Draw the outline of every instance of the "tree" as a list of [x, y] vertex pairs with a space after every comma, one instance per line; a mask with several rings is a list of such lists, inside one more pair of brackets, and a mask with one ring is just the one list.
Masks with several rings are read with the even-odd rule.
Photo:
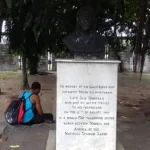
[[139, 5], [141, 6], [139, 16], [138, 23], [137, 21], [138, 27], [136, 41], [136, 48], [135, 52], [134, 67], [134, 72], [138, 71], [137, 70], [137, 63], [139, 59], [140, 54], [142, 49], [143, 33], [144, 25], [146, 20], [147, 8], [148, 4], [148, 0], [140, 0], [140, 1]]
[[[51, 49], [51, 52], [57, 53], [61, 53], [62, 50], [67, 52], [67, 49], [63, 43], [61, 39], [70, 32], [74, 30], [76, 23], [76, 15], [77, 9], [85, 5], [90, 5], [96, 9], [97, 14], [98, 18], [97, 25], [97, 29], [100, 34], [104, 34], [110, 39], [109, 43], [114, 50], [116, 55], [119, 57], [118, 53], [120, 50], [119, 41], [117, 38], [117, 33], [119, 26], [123, 26], [123, 18], [124, 12], [120, 7], [124, 8], [124, 4], [122, 0], [116, 0], [115, 2], [112, 0], [108, 1], [100, 0], [102, 1], [97, 0], [93, 1], [83, 1], [73, 0], [69, 1], [65, 0], [51, 1], [45, 0], [41, 2], [40, 0], [13, 0], [13, 6], [11, 10], [10, 17], [7, 24], [8, 28], [8, 35], [11, 49], [15, 52], [17, 48], [20, 51], [24, 50], [26, 56], [28, 60], [28, 64], [30, 68], [30, 73], [33, 74], [37, 72], [37, 64], [39, 60], [39, 56], [47, 49]], [[113, 43], [112, 45], [111, 39], [115, 39]], [[114, 31], [112, 30], [112, 26], [114, 26]]]
[[[87, 0], [50, 0], [52, 1], [46, 0], [13, 0], [12, 8], [10, 14], [9, 18], [7, 20], [8, 37], [12, 51], [15, 52], [20, 53], [28, 59], [28, 65], [31, 74], [35, 74], [37, 71], [37, 66], [40, 56], [48, 50], [57, 54], [61, 54], [68, 51], [62, 40], [67, 34], [73, 31], [76, 26], [76, 13], [79, 8], [86, 5], [89, 5], [95, 8], [97, 16], [97, 30], [100, 34], [105, 35], [108, 39], [109, 43], [109, 47], [113, 50], [117, 58], [121, 60], [119, 53], [125, 49], [123, 44], [122, 39], [128, 43], [129, 41], [132, 46], [134, 52], [139, 55], [143, 57], [148, 48], [140, 47], [145, 43], [149, 42], [149, 37], [148, 33], [143, 39], [143, 31], [147, 32], [145, 24], [148, 17], [147, 13], [148, 5], [149, 0], [108, 0], [110, 1], [102, 0], [97, 0], [93, 1]], [[118, 34], [126, 33], [127, 37], [123, 39], [124, 38], [118, 36]], [[122, 70], [123, 72], [123, 66], [121, 66]]]
[[[23, 81], [22, 88], [25, 89], [29, 87], [28, 83], [27, 74], [27, 61], [28, 59], [28, 64], [34, 66], [33, 69], [36, 66], [39, 60], [39, 56], [44, 53], [46, 48], [44, 44], [45, 40], [42, 36], [42, 34], [38, 35], [38, 30], [36, 33], [35, 30], [35, 26], [34, 22], [36, 18], [34, 16], [36, 13], [38, 16], [38, 11], [35, 9], [31, 9], [34, 7], [31, 2], [30, 0], [30, 2], [22, 0], [23, 1], [18, 0], [14, 0], [12, 6], [11, 10], [10, 15], [7, 19], [7, 32], [10, 49], [10, 53], [13, 53], [20, 54], [22, 57], [23, 68], [22, 69]], [[37, 70], [34, 71], [36, 72], [32, 72], [33, 70], [31, 66], [31, 73], [36, 73]], [[32, 61], [32, 65], [31, 63]]]
[[1, 43], [2, 33], [2, 25], [4, 20], [7, 16], [7, 13], [10, 8], [11, 8], [12, 0], [1, 0], [0, 3], [0, 41]]
[[28, 35], [29, 31], [25, 32], [24, 24], [26, 19], [26, 14], [25, 14], [27, 7], [24, 3], [23, 1], [16, 1], [14, 0], [12, 6], [11, 10], [10, 15], [7, 19], [7, 32], [10, 49], [10, 53], [14, 53], [19, 54], [22, 56], [22, 78], [23, 76], [22, 83], [22, 89], [28, 89], [29, 87], [27, 75], [27, 71], [26, 69], [28, 52], [31, 50], [27, 48], [30, 46], [28, 44], [30, 36]]

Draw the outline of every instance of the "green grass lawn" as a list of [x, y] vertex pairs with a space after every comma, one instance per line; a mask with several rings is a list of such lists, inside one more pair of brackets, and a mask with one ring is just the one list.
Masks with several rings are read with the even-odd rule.
[[8, 71], [0, 71], [0, 79], [4, 79], [2, 80], [8, 79], [14, 77], [18, 77], [22, 74], [20, 72], [16, 72]]
[[[119, 76], [123, 76], [127, 78], [140, 79], [140, 75], [141, 77], [140, 73], [135, 73], [137, 74], [133, 73], [122, 73], [124, 74], [119, 74]], [[142, 79], [150, 79], [150, 74], [147, 74], [143, 73], [142, 75]]]

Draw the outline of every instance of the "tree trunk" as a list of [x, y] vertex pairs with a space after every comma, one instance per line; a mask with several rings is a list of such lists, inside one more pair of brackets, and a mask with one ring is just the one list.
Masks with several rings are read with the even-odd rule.
[[133, 72], [136, 73], [137, 71], [137, 66], [139, 58], [139, 56], [135, 51], [135, 54], [133, 58]]
[[145, 61], [145, 57], [148, 51], [148, 49], [149, 45], [148, 47], [150, 36], [150, 11], [148, 14], [147, 21], [145, 26], [147, 26], [145, 28], [146, 34], [144, 38], [143, 44], [143, 48], [141, 52], [141, 66], [140, 70], [141, 76], [140, 78], [142, 78], [142, 75]]
[[140, 0], [141, 3], [140, 4], [139, 8], [141, 8], [140, 11], [139, 22], [138, 26], [138, 30], [136, 40], [136, 45], [135, 54], [134, 63], [134, 67], [133, 72], [135, 72], [136, 74], [137, 70], [137, 63], [139, 60], [139, 56], [141, 53], [142, 48], [143, 34], [144, 25], [146, 20], [147, 9], [148, 5], [148, 0]]
[[38, 67], [39, 59], [38, 55], [34, 56], [30, 56], [28, 59], [28, 66], [30, 73], [30, 75], [34, 75], [38, 73]]
[[141, 64], [140, 71], [141, 77], [143, 72], [145, 60], [145, 54], [142, 54], [141, 59]]
[[29, 69], [30, 75], [36, 75], [38, 72], [38, 70], [36, 66], [31, 67]]
[[123, 73], [124, 72], [124, 68], [123, 61], [122, 62], [121, 58], [118, 52], [116, 50], [116, 53], [115, 53], [118, 60], [120, 60], [121, 61], [120, 65], [119, 63], [120, 73]]
[[22, 58], [22, 90], [29, 89], [29, 86], [27, 73], [26, 62], [27, 64], [27, 59], [24, 55]]

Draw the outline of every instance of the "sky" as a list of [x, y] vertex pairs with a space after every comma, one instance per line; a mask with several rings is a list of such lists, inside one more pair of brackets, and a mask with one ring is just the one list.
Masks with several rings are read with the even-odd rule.
[[[3, 36], [1, 42], [1, 44], [6, 44], [6, 38], [7, 40], [6, 36]], [[5, 28], [6, 23], [7, 22], [3, 21], [2, 30], [3, 33], [6, 31]]]

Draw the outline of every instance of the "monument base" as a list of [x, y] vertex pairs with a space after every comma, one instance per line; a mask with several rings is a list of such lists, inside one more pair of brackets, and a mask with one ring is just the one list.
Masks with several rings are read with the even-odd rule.
[[[49, 132], [49, 137], [48, 137], [46, 150], [56, 150], [56, 131], [53, 130]], [[116, 150], [125, 150], [123, 146], [119, 140], [117, 137]]]
[[64, 60], [57, 60], [57, 119], [56, 132], [56, 150], [101, 150], [116, 150], [116, 138], [117, 106], [117, 91], [118, 71], [118, 67], [119, 61], [109, 60], [89, 60], [85, 59], [79, 60], [74, 59], [70, 60], [62, 59]]

